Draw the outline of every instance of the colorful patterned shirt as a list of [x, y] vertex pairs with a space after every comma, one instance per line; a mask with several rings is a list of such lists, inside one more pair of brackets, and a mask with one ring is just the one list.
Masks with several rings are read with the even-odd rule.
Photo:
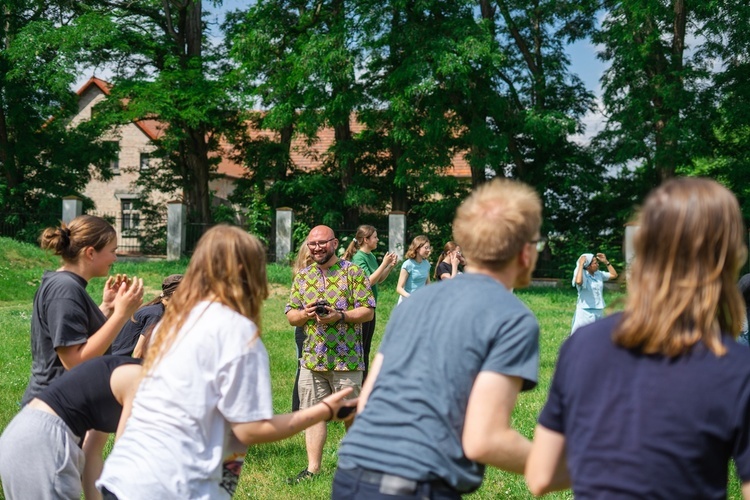
[[[292, 309], [303, 309], [306, 304], [319, 300], [325, 300], [334, 309], [346, 311], [364, 306], [374, 308], [376, 304], [367, 278], [361, 269], [348, 261], [340, 260], [327, 270], [323, 270], [315, 263], [299, 271], [293, 281], [289, 302], [286, 306], [285, 313]], [[337, 322], [327, 324], [317, 323], [314, 319], [308, 321], [303, 327], [307, 336], [304, 342], [301, 365], [312, 371], [349, 371], [364, 370], [361, 323]]]

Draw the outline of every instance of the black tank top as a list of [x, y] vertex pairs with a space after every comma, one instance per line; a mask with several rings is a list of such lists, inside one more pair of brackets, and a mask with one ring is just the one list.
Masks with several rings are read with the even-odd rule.
[[83, 437], [89, 429], [110, 433], [115, 432], [123, 409], [111, 391], [110, 380], [112, 372], [118, 367], [125, 364], [142, 364], [140, 359], [123, 356], [101, 356], [82, 363], [56, 379], [36, 397], [49, 405], [70, 428], [75, 435]]

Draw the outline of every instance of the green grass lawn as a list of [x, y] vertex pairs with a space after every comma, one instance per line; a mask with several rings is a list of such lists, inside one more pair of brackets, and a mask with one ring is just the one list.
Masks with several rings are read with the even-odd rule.
[[[4, 428], [19, 409], [19, 402], [28, 380], [30, 366], [29, 329], [33, 295], [43, 270], [57, 268], [57, 259], [29, 246], [0, 237], [0, 342], [4, 347], [0, 352], [0, 428]], [[288, 486], [284, 480], [306, 467], [304, 440], [302, 433], [282, 442], [250, 447], [248, 452], [236, 498], [248, 499], [329, 498], [337, 457], [337, 446], [343, 435], [342, 423], [329, 424], [329, 437], [324, 453], [322, 475], [301, 485]], [[575, 291], [571, 289], [532, 288], [518, 291], [518, 295], [536, 315], [541, 325], [541, 345], [540, 380], [537, 388], [520, 396], [513, 418], [513, 425], [524, 435], [531, 439], [537, 416], [545, 401], [558, 350], [568, 333], [575, 305]], [[296, 363], [293, 329], [289, 326], [283, 313], [291, 280], [290, 268], [272, 265], [267, 269], [271, 285], [271, 295], [264, 305], [262, 320], [262, 337], [270, 356], [275, 412], [282, 413], [290, 411], [292, 389]], [[183, 272], [187, 262], [118, 262], [112, 272], [143, 276], [147, 287], [146, 302], [158, 293], [163, 276]], [[522, 477], [488, 468], [482, 488], [466, 499], [531, 498]], [[379, 296], [378, 320], [373, 349], [378, 345], [396, 299], [394, 274], [381, 288]], [[98, 304], [105, 279], [93, 279], [89, 286], [89, 292]], [[732, 467], [729, 498], [740, 499], [742, 495]], [[622, 297], [621, 293], [607, 292], [605, 296], [610, 304]], [[545, 498], [572, 498], [570, 491], [549, 495]]]

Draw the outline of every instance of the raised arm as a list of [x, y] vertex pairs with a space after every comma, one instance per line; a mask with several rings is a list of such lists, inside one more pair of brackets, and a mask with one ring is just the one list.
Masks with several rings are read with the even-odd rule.
[[531, 446], [530, 441], [511, 428], [510, 424], [512, 412], [522, 385], [522, 378], [482, 370], [476, 378], [469, 397], [462, 439], [464, 452], [469, 459], [522, 475]]
[[369, 277], [370, 283], [374, 285], [378, 284], [384, 281], [390, 273], [390, 272], [396, 264], [397, 260], [397, 256], [394, 254], [389, 252], [385, 254], [380, 265]]
[[615, 280], [618, 275], [616, 271], [607, 258], [605, 254], [599, 252], [596, 257], [601, 262], [606, 266], [607, 270], [610, 275], [610, 280]]
[[66, 370], [68, 370], [84, 361], [103, 355], [110, 346], [122, 328], [142, 303], [143, 293], [143, 280], [135, 278], [129, 286], [125, 283], [121, 284], [113, 303], [113, 313], [100, 329], [88, 338], [85, 343], [69, 346], [63, 346], [56, 349], [57, 354]]
[[577, 268], [576, 267], [575, 281], [576, 285], [582, 285], [583, 281], [583, 271], [586, 258], [583, 256], [581, 256], [578, 261]]

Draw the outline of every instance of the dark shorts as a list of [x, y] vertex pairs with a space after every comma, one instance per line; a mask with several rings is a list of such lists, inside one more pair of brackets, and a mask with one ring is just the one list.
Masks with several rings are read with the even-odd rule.
[[461, 499], [461, 494], [441, 481], [435, 481], [419, 482], [396, 476], [363, 469], [347, 469], [337, 468], [334, 478], [331, 500], [373, 500], [377, 499], [388, 500], [422, 498], [441, 500]]

